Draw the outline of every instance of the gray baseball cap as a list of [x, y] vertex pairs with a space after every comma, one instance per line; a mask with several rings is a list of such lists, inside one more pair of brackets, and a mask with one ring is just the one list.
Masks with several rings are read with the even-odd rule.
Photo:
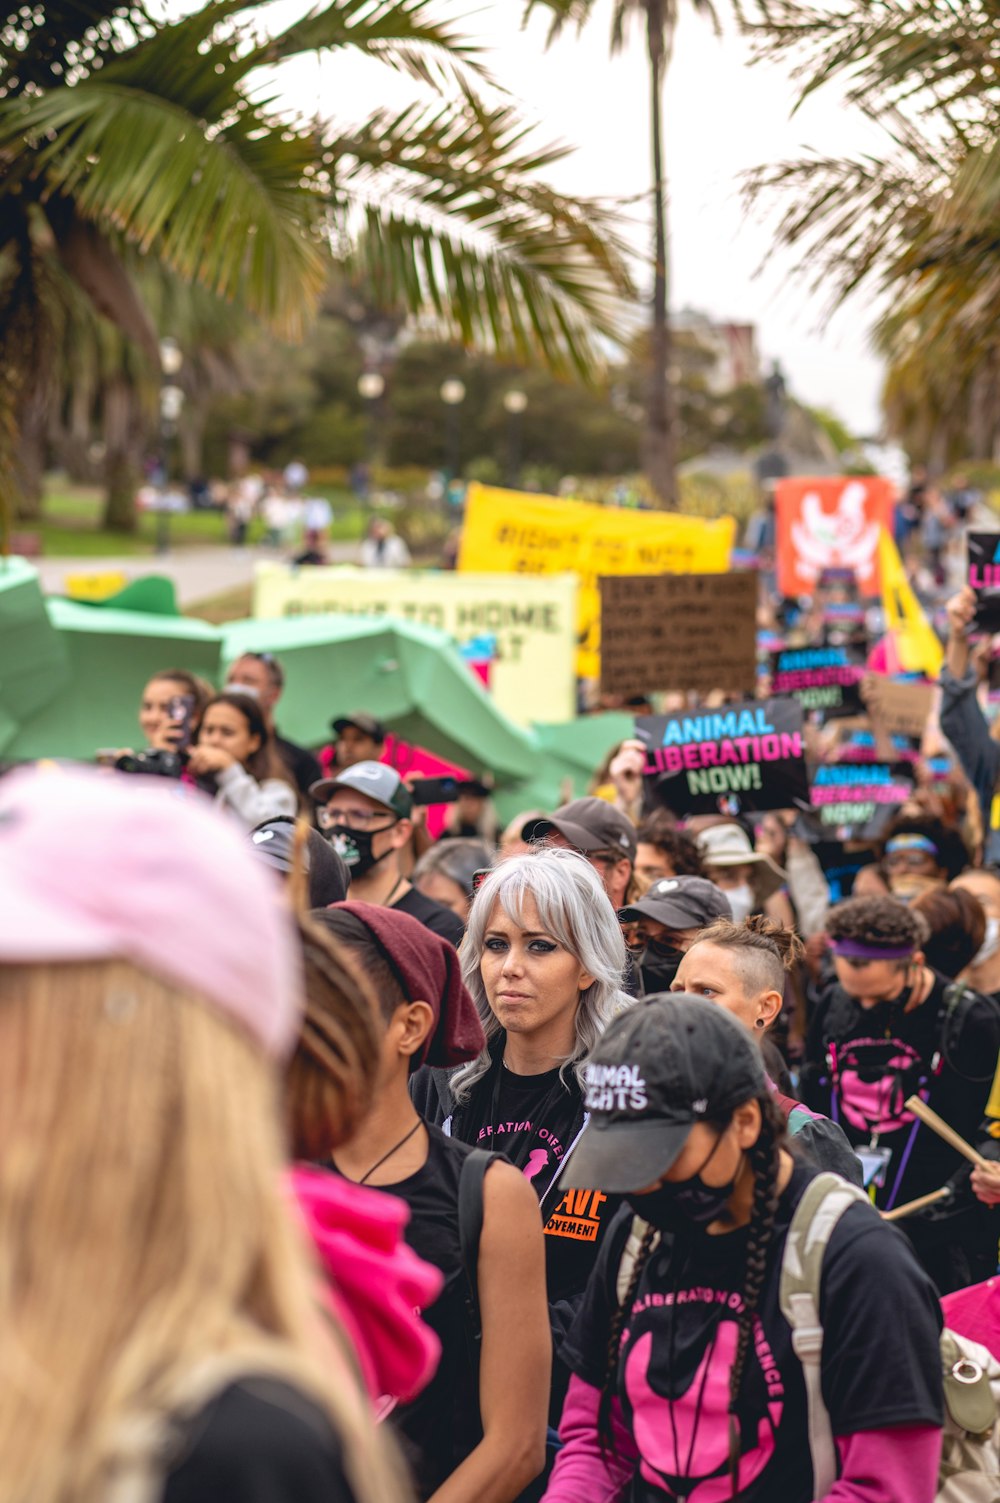
[[713, 883], [703, 878], [691, 876], [680, 876], [661, 879], [653, 884], [639, 900], [619, 910], [619, 920], [628, 922], [647, 917], [674, 930], [686, 930], [703, 927], [720, 918], [732, 920], [732, 913], [729, 901], [724, 893]]
[[412, 796], [397, 771], [386, 764], [372, 761], [362, 761], [351, 766], [333, 778], [322, 779], [309, 787], [310, 796], [318, 803], [325, 803], [338, 788], [346, 788], [356, 791], [381, 804], [400, 818], [410, 818], [413, 806]]
[[522, 839], [528, 842], [542, 841], [553, 831], [559, 832], [575, 849], [585, 854], [595, 851], [613, 850], [634, 863], [637, 848], [636, 829], [628, 817], [603, 798], [590, 796], [577, 799], [560, 807], [550, 816], [529, 821], [522, 828]]

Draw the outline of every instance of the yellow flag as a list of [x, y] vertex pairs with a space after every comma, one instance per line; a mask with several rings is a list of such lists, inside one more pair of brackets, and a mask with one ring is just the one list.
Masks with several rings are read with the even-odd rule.
[[928, 678], [936, 680], [943, 664], [944, 650], [909, 582], [897, 546], [887, 530], [882, 529], [879, 542], [879, 557], [883, 606], [887, 631], [891, 633], [901, 671], [911, 673], [921, 672]]

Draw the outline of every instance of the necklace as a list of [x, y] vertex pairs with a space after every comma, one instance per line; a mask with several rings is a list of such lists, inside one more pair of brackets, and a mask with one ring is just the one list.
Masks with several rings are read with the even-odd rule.
[[388, 907], [392, 905], [392, 901], [401, 886], [406, 879], [401, 874], [381, 906]]
[[416, 1123], [408, 1130], [406, 1134], [375, 1163], [369, 1169], [356, 1183], [363, 1186], [370, 1178], [372, 1174], [400, 1150], [414, 1135], [423, 1124], [423, 1119], [418, 1119]]

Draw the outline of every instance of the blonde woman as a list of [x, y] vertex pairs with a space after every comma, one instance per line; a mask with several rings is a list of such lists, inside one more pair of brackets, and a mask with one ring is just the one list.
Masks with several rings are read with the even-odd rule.
[[379, 1503], [404, 1497], [357, 1380], [354, 1360], [331, 1317], [318, 1315], [316, 1276], [283, 1185], [278, 1072], [298, 1033], [301, 1003], [299, 955], [280, 892], [230, 822], [174, 788], [76, 771], [14, 774], [0, 782], [0, 1448], [0, 1496], [8, 1503], [115, 1503], [119, 1499], [193, 1503], [267, 1498], [268, 1503]]

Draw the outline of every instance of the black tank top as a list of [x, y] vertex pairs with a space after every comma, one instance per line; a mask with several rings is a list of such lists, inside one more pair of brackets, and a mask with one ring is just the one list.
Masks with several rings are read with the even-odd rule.
[[462, 1165], [472, 1148], [446, 1136], [439, 1128], [428, 1123], [429, 1153], [423, 1168], [399, 1183], [375, 1187], [406, 1201], [412, 1218], [405, 1230], [406, 1241], [420, 1257], [442, 1271], [446, 1283], [437, 1301], [423, 1315], [442, 1343], [442, 1357], [433, 1380], [415, 1400], [394, 1410], [390, 1417], [414, 1473], [419, 1498], [428, 1498], [482, 1440], [478, 1390], [478, 1363], [473, 1350], [465, 1304], [466, 1282], [462, 1266], [458, 1212], [458, 1187]]

